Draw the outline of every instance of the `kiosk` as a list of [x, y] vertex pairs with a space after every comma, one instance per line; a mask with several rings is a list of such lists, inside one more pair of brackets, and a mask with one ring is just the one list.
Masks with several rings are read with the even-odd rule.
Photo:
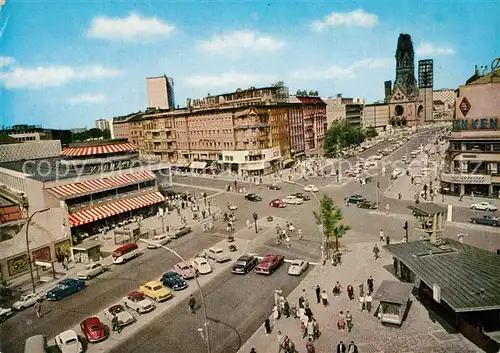
[[373, 297], [373, 299], [379, 301], [379, 306], [376, 312], [382, 324], [391, 324], [401, 326], [409, 306], [411, 293], [413, 288], [413, 284], [383, 280]]

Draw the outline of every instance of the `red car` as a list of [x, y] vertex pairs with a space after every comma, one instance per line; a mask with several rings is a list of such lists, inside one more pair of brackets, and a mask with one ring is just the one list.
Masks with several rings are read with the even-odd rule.
[[105, 325], [101, 322], [99, 318], [95, 317], [90, 317], [81, 322], [80, 326], [81, 330], [84, 334], [88, 342], [95, 343], [103, 340], [108, 337], [108, 332], [106, 329]]
[[264, 274], [268, 275], [270, 274], [279, 268], [284, 262], [285, 257], [282, 255], [267, 255], [263, 257], [263, 259], [256, 265], [255, 269], [255, 272], [259, 274]]
[[275, 199], [271, 201], [270, 200], [269, 206], [272, 207], [278, 208], [282, 208], [286, 207], [286, 203], [279, 199]]

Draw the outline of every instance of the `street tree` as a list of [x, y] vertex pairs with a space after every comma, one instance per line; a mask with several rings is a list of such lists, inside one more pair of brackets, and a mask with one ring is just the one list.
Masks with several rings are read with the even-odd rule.
[[324, 152], [327, 157], [333, 156], [341, 150], [355, 146], [360, 145], [365, 139], [365, 135], [361, 129], [349, 123], [344, 120], [334, 122], [327, 132], [325, 139], [324, 148]]
[[320, 209], [317, 211], [313, 211], [313, 213], [317, 223], [322, 226], [322, 228], [325, 238], [325, 250], [329, 252], [332, 247], [334, 241], [335, 247], [335, 251], [339, 252], [339, 239], [345, 236], [350, 229], [350, 227], [341, 223], [343, 219], [342, 211], [334, 202], [331, 197], [325, 195], [320, 201]]

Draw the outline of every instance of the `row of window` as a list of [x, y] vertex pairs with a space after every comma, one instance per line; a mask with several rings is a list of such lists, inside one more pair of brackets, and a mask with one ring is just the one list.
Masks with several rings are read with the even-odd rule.
[[471, 143], [465, 143], [455, 142], [450, 144], [450, 146], [452, 150], [461, 151], [487, 151], [500, 152], [500, 143], [477, 142]]

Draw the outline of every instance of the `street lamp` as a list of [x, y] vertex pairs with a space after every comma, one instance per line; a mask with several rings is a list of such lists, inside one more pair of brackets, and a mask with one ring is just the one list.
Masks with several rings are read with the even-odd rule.
[[[211, 349], [209, 333], [208, 316], [206, 303], [202, 288], [198, 280], [197, 276], [195, 276], [195, 281], [201, 296], [201, 303], [203, 307], [204, 311], [204, 322], [205, 334], [207, 345], [207, 353], [211, 353]], [[138, 240], [147, 244], [152, 245], [163, 248], [171, 253], [183, 262], [186, 262], [177, 252], [168, 247], [164, 245], [159, 245], [148, 240], [141, 238]], [[203, 329], [198, 329], [199, 333]]]
[[32, 219], [36, 214], [45, 212], [49, 210], [51, 208], [46, 208], [34, 212], [28, 219], [26, 226], [25, 236], [27, 253], [28, 253], [28, 261], [30, 276], [32, 286], [32, 290], [34, 294], [36, 290], [35, 286], [35, 282], [33, 272], [32, 257], [29, 244], [29, 226]]
[[258, 219], [258, 215], [255, 211], [253, 214], [254, 223], [255, 227], [255, 232], [257, 235], [258, 231], [257, 221]]
[[[321, 240], [321, 255], [322, 263], [325, 263], [325, 253], [326, 249], [325, 248], [325, 242], [323, 229], [323, 225], [320, 223], [318, 226], [318, 230]], [[318, 210], [320, 213], [321, 211], [321, 204], [315, 193], [311, 190], [309, 191], [312, 196], [317, 204]], [[304, 190], [306, 186], [302, 184], [294, 181], [288, 181], [284, 180], [284, 182], [290, 184], [302, 187]]]

